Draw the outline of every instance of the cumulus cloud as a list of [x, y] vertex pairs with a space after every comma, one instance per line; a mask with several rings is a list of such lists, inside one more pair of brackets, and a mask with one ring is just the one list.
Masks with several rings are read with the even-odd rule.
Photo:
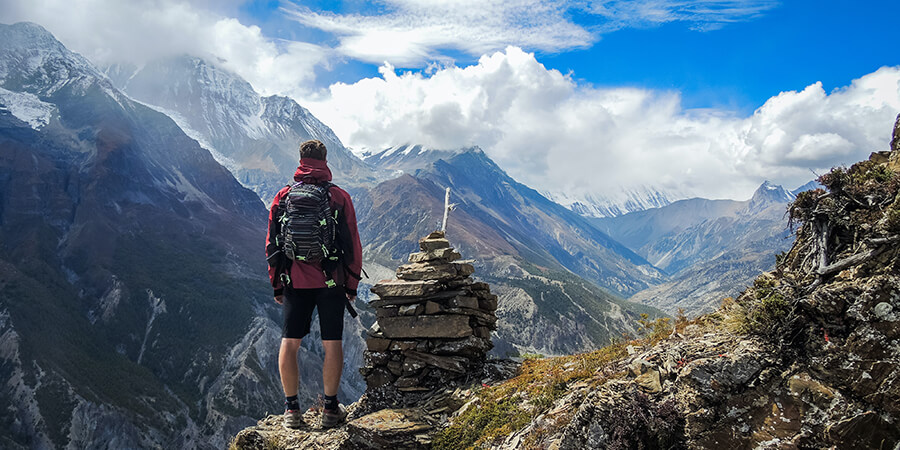
[[[302, 100], [350, 146], [375, 150], [402, 143], [419, 143], [439, 148], [479, 145], [515, 177], [540, 190], [599, 195], [631, 186], [652, 186], [668, 191], [715, 197], [744, 198], [765, 178], [794, 188], [836, 164], [849, 164], [887, 146], [891, 124], [900, 108], [900, 67], [886, 67], [853, 81], [849, 86], [827, 91], [820, 82], [774, 96], [747, 118], [726, 110], [685, 110], [678, 92], [628, 88], [594, 88], [541, 65], [533, 55], [520, 48], [559, 51], [591, 44], [602, 33], [625, 27], [638, 27], [678, 21], [702, 30], [737, 21], [753, 19], [775, 5], [771, 0], [599, 0], [595, 1], [529, 0], [486, 2], [471, 0], [384, 0], [383, 16], [341, 15], [288, 6], [294, 19], [339, 36], [339, 52], [367, 61], [395, 60], [398, 65], [445, 61], [422, 72], [404, 73], [385, 63], [378, 77], [334, 85], [310, 102], [315, 69], [334, 59], [332, 50], [319, 45], [268, 38], [258, 27], [245, 25], [231, 17], [242, 0], [137, 0], [126, 2], [107, 0], [15, 0], [0, 3], [0, 15], [6, 23], [29, 19], [46, 27], [68, 46], [99, 63], [131, 62], [137, 64], [160, 57], [184, 53], [207, 57], [247, 79], [264, 94], [289, 93]], [[459, 68], [442, 55], [449, 48], [481, 56], [476, 64]], [[574, 13], [598, 18], [595, 25], [584, 26], [571, 21]]]
[[[386, 62], [403, 67], [423, 67], [433, 61], [450, 59], [446, 55], [449, 49], [477, 56], [513, 45], [531, 50], [555, 52], [590, 46], [604, 33], [630, 27], [648, 27], [670, 22], [686, 22], [693, 30], [708, 30], [718, 28], [728, 23], [751, 20], [778, 4], [773, 0], [536, 0], [386, 0], [377, 14], [341, 14], [330, 12], [317, 12], [294, 3], [282, 8], [287, 15], [305, 26], [316, 28], [337, 35], [340, 43], [336, 50], [352, 58], [377, 64]], [[590, 18], [577, 23], [571, 18], [576, 15]]]
[[191, 2], [172, 0], [139, 0], [129, 1], [107, 0], [14, 0], [0, 4], [0, 15], [4, 22], [31, 21], [44, 26], [69, 48], [84, 55], [97, 64], [128, 63], [138, 65], [156, 58], [184, 54], [205, 57], [242, 76], [263, 94], [304, 92], [315, 80], [315, 68], [326, 64], [329, 50], [315, 44], [266, 38], [259, 27], [245, 25], [225, 14], [233, 11], [243, 1], [233, 0], [224, 1], [198, 0]]
[[747, 198], [762, 180], [768, 179], [793, 189], [835, 165], [851, 163], [866, 157], [870, 151], [886, 149], [893, 121], [900, 108], [900, 67], [886, 67], [853, 81], [850, 85], [828, 93], [819, 82], [798, 91], [783, 92], [769, 100], [749, 117], [740, 117], [726, 110], [687, 110], [682, 107], [679, 93], [632, 88], [596, 88], [577, 84], [571, 77], [542, 66], [533, 55], [513, 46], [485, 57], [469, 67], [449, 67], [426, 74], [418, 72], [400, 73], [388, 64], [381, 68], [381, 77], [364, 79], [352, 84], [334, 84], [326, 95], [308, 106], [349, 145], [361, 150], [377, 150], [403, 143], [418, 143], [439, 149], [479, 145], [514, 177], [538, 189], [579, 194], [603, 194], [631, 186], [653, 186], [667, 191], [722, 198]]

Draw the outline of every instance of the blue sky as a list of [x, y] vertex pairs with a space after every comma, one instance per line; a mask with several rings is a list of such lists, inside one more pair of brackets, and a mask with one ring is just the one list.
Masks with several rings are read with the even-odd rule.
[[628, 192], [652, 190], [667, 193], [672, 199], [690, 197], [747, 199], [765, 179], [793, 189], [837, 165], [849, 165], [889, 146], [893, 122], [900, 111], [899, 1], [659, 0], [392, 0], [366, 1], [157, 0], [9, 0], [0, 3], [0, 22], [32, 21], [43, 25], [68, 46], [101, 66], [114, 63], [139, 64], [184, 53], [201, 57], [246, 79], [260, 94], [290, 96], [330, 127], [348, 148], [359, 153], [410, 143], [441, 149], [478, 145], [514, 178], [541, 191], [577, 197], [623, 199]]
[[[747, 114], [781, 91], [801, 89], [819, 80], [827, 90], [848, 85], [850, 81], [881, 67], [900, 64], [900, 54], [894, 47], [900, 40], [900, 27], [896, 26], [896, 18], [900, 16], [900, 2], [878, 1], [793, 0], [773, 3], [772, 7], [756, 15], [706, 31], [693, 30], [689, 22], [670, 22], [659, 25], [645, 24], [603, 33], [589, 47], [549, 51], [522, 46], [527, 51], [535, 51], [539, 61], [546, 66], [572, 75], [579, 82], [599, 86], [627, 86], [680, 91], [685, 108], [724, 108]], [[335, 45], [334, 36], [288, 19], [280, 8], [291, 3], [257, 0], [240, 5], [241, 20], [260, 26], [269, 35], [294, 40], [311, 41]], [[347, 59], [331, 69], [318, 71], [317, 84], [323, 87], [337, 81], [350, 83], [365, 77], [378, 76], [378, 65]], [[306, 1], [297, 3], [323, 13], [375, 15], [391, 11], [390, 5], [358, 1]], [[442, 50], [459, 65], [473, 64], [479, 58], [451, 48]], [[572, 20], [588, 28], [601, 21], [594, 17], [571, 13]], [[398, 69], [415, 69], [419, 67], [391, 61]]]

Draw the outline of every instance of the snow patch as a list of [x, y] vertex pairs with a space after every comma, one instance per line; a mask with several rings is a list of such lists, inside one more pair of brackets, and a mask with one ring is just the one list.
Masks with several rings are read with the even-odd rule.
[[180, 114], [172, 110], [159, 106], [140, 101], [132, 98], [132, 100], [150, 108], [167, 116], [174, 121], [179, 128], [189, 137], [197, 142], [201, 147], [209, 152], [217, 162], [228, 169], [234, 174], [239, 167], [233, 159], [227, 157], [215, 149], [214, 146], [207, 141], [202, 133], [192, 128], [186, 118]]
[[137, 364], [141, 364], [142, 358], [145, 352], [148, 338], [153, 324], [158, 315], [167, 312], [165, 303], [163, 299], [155, 296], [151, 290], [147, 288], [148, 300], [151, 310], [151, 315], [146, 326], [145, 333], [139, 354], [137, 360]]
[[29, 93], [21, 92], [15, 92], [0, 88], [0, 110], [4, 110], [9, 111], [12, 115], [26, 123], [34, 130], [39, 130], [48, 124], [53, 113], [56, 109], [55, 105], [41, 101], [36, 95]]
[[630, 188], [623, 188], [617, 191], [598, 193], [583, 193], [559, 191], [541, 191], [540, 193], [547, 198], [585, 217], [614, 217], [634, 212], [665, 206], [677, 200], [690, 197], [687, 193], [661, 190], [648, 186], [637, 186]]

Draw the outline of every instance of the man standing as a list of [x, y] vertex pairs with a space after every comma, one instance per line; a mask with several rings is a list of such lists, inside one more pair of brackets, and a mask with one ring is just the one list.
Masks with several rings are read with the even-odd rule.
[[345, 419], [346, 412], [336, 399], [343, 366], [342, 337], [344, 311], [346, 307], [355, 316], [351, 303], [356, 297], [362, 261], [361, 247], [353, 204], [347, 191], [331, 184], [332, 174], [326, 163], [327, 149], [321, 141], [311, 140], [300, 144], [300, 163], [294, 175], [294, 183], [281, 189], [276, 195], [270, 207], [266, 252], [275, 301], [283, 306], [283, 333], [279, 355], [279, 369], [285, 397], [285, 426], [298, 428], [303, 418], [297, 396], [299, 379], [298, 352], [302, 338], [309, 333], [313, 309], [318, 310], [322, 342], [325, 352], [323, 368], [324, 406], [322, 413], [322, 427], [333, 427]]

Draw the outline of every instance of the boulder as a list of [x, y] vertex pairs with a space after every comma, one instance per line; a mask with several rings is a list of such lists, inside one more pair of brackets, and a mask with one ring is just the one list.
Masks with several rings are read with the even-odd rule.
[[401, 448], [408, 449], [426, 448], [429, 440], [423, 435], [432, 428], [424, 419], [422, 411], [415, 409], [384, 409], [351, 421], [348, 425], [348, 431], [351, 441], [362, 448], [371, 449]]
[[418, 347], [418, 343], [414, 341], [393, 341], [388, 350], [395, 351], [400, 351], [416, 349]]
[[403, 316], [420, 315], [424, 310], [424, 306], [421, 304], [411, 304], [409, 305], [399, 306], [398, 311], [399, 315]]
[[403, 316], [380, 319], [382, 333], [388, 338], [394, 339], [413, 338], [460, 338], [472, 335], [473, 331], [469, 324], [469, 317], [460, 315], [445, 315], [441, 316]]
[[486, 311], [495, 311], [498, 307], [498, 296], [491, 294], [487, 294], [489, 295], [483, 297], [481, 296], [478, 297], [479, 303], [479, 308]]
[[392, 342], [388, 339], [373, 337], [368, 337], [366, 340], [367, 349], [371, 352], [385, 352], [389, 347]]
[[474, 297], [462, 296], [458, 296], [453, 298], [448, 301], [448, 305], [452, 307], [468, 308], [475, 309], [479, 309], [479, 303], [478, 298]]
[[490, 339], [491, 337], [491, 329], [487, 327], [483, 326], [479, 326], [474, 328], [474, 335], [481, 338], [486, 339]]
[[383, 307], [377, 307], [375, 313], [377, 319], [388, 317], [394, 317], [399, 315], [399, 308], [395, 305], [386, 305]]
[[418, 361], [437, 368], [458, 373], [466, 373], [466, 359], [461, 357], [447, 356], [439, 356], [413, 351], [408, 351], [404, 353], [408, 361]]
[[428, 315], [432, 315], [441, 312], [441, 305], [435, 302], [431, 301], [427, 301], [424, 306], [424, 314]]
[[375, 308], [381, 308], [393, 305], [404, 305], [424, 302], [430, 300], [445, 300], [462, 294], [462, 291], [437, 291], [429, 295], [420, 297], [386, 297], [379, 300], [370, 301], [369, 306]]
[[436, 345], [431, 352], [438, 355], [461, 355], [470, 357], [474, 356], [483, 355], [493, 347], [490, 341], [476, 336], [470, 336], [464, 339], [443, 341]]
[[449, 262], [461, 259], [461, 254], [450, 248], [441, 248], [429, 251], [413, 253], [409, 255], [408, 262], [413, 263], [420, 263], [438, 260], [445, 262]]
[[396, 273], [398, 278], [402, 280], [409, 280], [413, 281], [426, 280], [435, 280], [439, 281], [452, 279], [461, 277], [456, 263], [436, 264], [413, 263], [399, 266]]
[[470, 263], [462, 262], [456, 262], [451, 264], [456, 266], [458, 275], [462, 277], [467, 277], [471, 275], [475, 272], [474, 266]]
[[439, 284], [435, 281], [424, 280], [422, 281], [411, 281], [383, 280], [370, 288], [370, 291], [383, 299], [387, 297], [423, 297], [437, 292], [440, 288]]
[[448, 240], [441, 238], [426, 238], [419, 241], [420, 248], [423, 252], [427, 252], [446, 248], [450, 248], [450, 244]]
[[396, 378], [393, 374], [384, 368], [378, 367], [372, 369], [366, 379], [367, 388], [372, 389], [377, 388], [392, 383]]

